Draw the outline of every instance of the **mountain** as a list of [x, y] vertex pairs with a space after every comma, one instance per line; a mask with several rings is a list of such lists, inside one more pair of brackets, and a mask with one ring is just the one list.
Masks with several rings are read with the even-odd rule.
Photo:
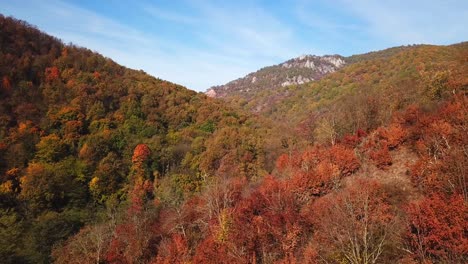
[[237, 96], [247, 99], [264, 90], [269, 89], [273, 90], [277, 88], [292, 85], [297, 85], [306, 83], [320, 79], [327, 74], [334, 72], [342, 67], [346, 64], [343, 56], [333, 55], [320, 56], [308, 55], [304, 55], [297, 58], [292, 59], [277, 65], [266, 67], [248, 75], [223, 85], [210, 88], [206, 93], [209, 97], [221, 98]]
[[[348, 114], [355, 113], [362, 111], [362, 107], [370, 104], [359, 100], [375, 101], [376, 107], [388, 113], [378, 113], [382, 116], [377, 118], [383, 122], [389, 118], [392, 112], [412, 103], [419, 103], [433, 96], [429, 93], [436, 93], [434, 86], [438, 82], [460, 82], [467, 70], [466, 62], [462, 59], [466, 56], [467, 42], [446, 46], [422, 45], [414, 45], [390, 48], [385, 50], [347, 57], [339, 57], [346, 63], [335, 71], [322, 75], [320, 79], [302, 84], [280, 85], [270, 89], [265, 86], [255, 86], [247, 84], [248, 77], [241, 79], [244, 86], [236, 86], [234, 81], [224, 88], [221, 98], [229, 103], [271, 119], [276, 122], [295, 122], [295, 125], [318, 113], [330, 112], [329, 106], [344, 108]], [[274, 66], [281, 74], [288, 69]], [[247, 92], [239, 93], [236, 87], [240, 87]], [[355, 115], [352, 120], [360, 120]], [[271, 78], [276, 79], [272, 74]], [[367, 128], [367, 124], [362, 127]]]
[[[466, 173], [468, 165], [467, 145], [468, 111], [468, 42], [446, 46], [424, 45], [399, 47], [345, 58], [334, 56], [296, 58], [274, 67], [284, 79], [262, 78], [276, 85], [220, 98], [211, 98], [180, 86], [119, 65], [111, 60], [84, 48], [64, 44], [23, 21], [0, 16], [0, 258], [2, 263], [346, 263], [466, 263], [468, 259], [468, 184]], [[311, 74], [293, 74], [303, 70]], [[244, 84], [252, 83], [253, 75]]]
[[212, 87], [204, 93], [210, 97], [220, 98], [255, 113], [265, 113], [271, 110], [280, 101], [290, 96], [289, 91], [293, 87], [300, 86], [306, 86], [310, 83], [314, 83], [329, 75], [349, 66], [356, 63], [379, 60], [390, 59], [399, 53], [419, 48], [425, 45], [409, 45], [390, 48], [381, 51], [377, 51], [345, 57], [338, 55], [327, 55], [323, 56], [305, 55], [295, 58], [289, 60], [280, 64], [263, 68], [242, 78], [230, 82], [226, 84]]

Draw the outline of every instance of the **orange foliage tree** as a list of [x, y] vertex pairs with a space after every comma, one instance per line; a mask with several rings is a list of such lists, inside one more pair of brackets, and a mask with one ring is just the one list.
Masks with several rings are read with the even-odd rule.
[[54, 66], [55, 67], [50, 67], [46, 68], [45, 73], [45, 77], [47, 82], [50, 82], [58, 79], [60, 74], [60, 73], [58, 68]]
[[5, 93], [9, 93], [11, 90], [11, 82], [8, 76], [4, 76], [2, 79], [2, 88]]
[[412, 203], [406, 209], [408, 216], [408, 228], [406, 234], [406, 240], [409, 249], [417, 260], [423, 263], [431, 263], [430, 260], [434, 263], [462, 263], [468, 259], [468, 239], [467, 235], [468, 229], [468, 207], [461, 196], [457, 195], [446, 198], [439, 195], [434, 195]]

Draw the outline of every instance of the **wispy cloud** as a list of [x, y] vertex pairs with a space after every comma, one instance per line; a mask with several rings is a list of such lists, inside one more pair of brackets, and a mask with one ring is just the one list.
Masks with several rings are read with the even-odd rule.
[[250, 2], [246, 3], [241, 1], [234, 5], [226, 2], [206, 1], [189, 1], [189, 3], [195, 11], [203, 20], [202, 28], [200, 38], [210, 42], [205, 43], [223, 51], [232, 51], [239, 50], [237, 55], [242, 54], [249, 56], [281, 57], [290, 55], [290, 51], [294, 49], [295, 43], [291, 28], [282, 21], [265, 10], [265, 9]]
[[346, 7], [347, 11], [359, 17], [367, 22], [367, 29], [370, 34], [380, 39], [387, 40], [395, 44], [426, 43], [430, 43], [447, 44], [468, 37], [468, 29], [466, 25], [468, 22], [468, 2], [464, 1], [444, 0], [446, 1], [424, 1], [420, 0], [408, 1], [395, 0], [385, 1], [351, 0], [341, 0], [339, 5]]
[[294, 7], [295, 14], [300, 21], [300, 22], [313, 29], [329, 34], [341, 34], [345, 31], [353, 32], [362, 30], [362, 26], [361, 21], [356, 21], [351, 17], [346, 17], [346, 13], [341, 11], [335, 7], [333, 1], [314, 0], [316, 1], [304, 0], [298, 0]]
[[[153, 19], [164, 20], [170, 23], [184, 24], [196, 39], [192, 39], [188, 42], [176, 37], [171, 39], [158, 37], [157, 33], [132, 27], [106, 16], [67, 2], [58, 0], [46, 1], [31, 1], [10, 2], [5, 5], [7, 12], [37, 25], [44, 30], [61, 38], [66, 42], [70, 42], [90, 48], [112, 58], [118, 62], [132, 68], [142, 69], [155, 76], [182, 84], [192, 89], [204, 90], [213, 85], [220, 84], [239, 77], [260, 67], [286, 59], [290, 56], [297, 55], [292, 48], [294, 41], [288, 28], [264, 10], [254, 5], [238, 6], [234, 9], [209, 1], [186, 1], [185, 6], [191, 8], [192, 16], [149, 3], [145, 3], [140, 6], [142, 13]], [[160, 29], [162, 25], [155, 24], [155, 29]], [[198, 47], [194, 47], [195, 42], [201, 43]]]
[[150, 15], [159, 19], [167, 20], [168, 21], [177, 23], [184, 24], [192, 25], [199, 22], [198, 18], [188, 16], [187, 14], [183, 14], [162, 9], [156, 6], [152, 5], [145, 4], [142, 9]]

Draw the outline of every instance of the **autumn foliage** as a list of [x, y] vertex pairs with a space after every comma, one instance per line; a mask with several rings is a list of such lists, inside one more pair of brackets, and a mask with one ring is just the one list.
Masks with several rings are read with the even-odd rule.
[[333, 193], [318, 200], [309, 210], [311, 211], [308, 216], [314, 227], [316, 234], [313, 239], [317, 245], [318, 253], [322, 258], [332, 261], [351, 263], [376, 263], [383, 262], [384, 254], [388, 253], [387, 248], [389, 244], [395, 240], [396, 227], [394, 222], [396, 217], [391, 206], [387, 200], [387, 195], [380, 184], [376, 181], [364, 179], [359, 179], [353, 182], [343, 190], [337, 193]]
[[[395, 263], [466, 263], [468, 259], [467, 220], [468, 119], [467, 78], [467, 45], [404, 47], [346, 58], [350, 63], [341, 70], [304, 86], [286, 87], [264, 92], [269, 101], [271, 91], [277, 98], [255, 115], [182, 87], [121, 66], [109, 59], [85, 49], [65, 44], [21, 21], [0, 16], [0, 258], [3, 263]], [[258, 97], [243, 104], [249, 109], [258, 103]]]
[[430, 261], [434, 263], [442, 262], [453, 263], [461, 263], [466, 259], [468, 252], [468, 238], [466, 235], [468, 228], [468, 209], [465, 202], [460, 195], [455, 195], [447, 198], [440, 195], [432, 195], [421, 200], [411, 203], [406, 209], [409, 223], [407, 231], [405, 235], [407, 239], [409, 248], [419, 262], [426, 263]]
[[58, 79], [59, 77], [59, 69], [56, 67], [48, 67], [50, 68], [46, 68], [45, 73], [45, 77], [47, 82], [50, 82]]
[[132, 162], [138, 166], [142, 163], [146, 161], [151, 153], [150, 150], [147, 145], [143, 144], [140, 144], [135, 147], [132, 158]]
[[12, 87], [11, 86], [11, 82], [8, 76], [4, 76], [2, 79], [2, 83], [1, 88], [2, 86], [2, 90], [4, 93], [8, 93], [10, 92]]

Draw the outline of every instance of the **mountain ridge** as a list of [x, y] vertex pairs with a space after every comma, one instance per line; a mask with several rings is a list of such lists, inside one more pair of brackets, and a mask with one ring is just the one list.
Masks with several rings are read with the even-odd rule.
[[260, 69], [255, 72], [250, 73], [245, 76], [229, 82], [223, 85], [214, 86], [208, 89], [205, 94], [211, 97], [220, 98], [231, 96], [235, 94], [248, 98], [251, 91], [257, 91], [267, 89], [274, 89], [291, 85], [298, 85], [321, 79], [325, 75], [336, 71], [346, 64], [343, 56], [339, 55], [325, 55], [321, 56], [313, 55], [303, 55], [288, 60], [279, 64], [265, 67]]
[[[344, 67], [355, 63], [377, 59], [383, 59], [388, 58], [400, 52], [413, 48], [428, 46], [434, 46], [430, 44], [408, 44], [364, 53], [345, 56], [339, 54], [325, 55], [304, 54], [287, 60], [278, 64], [263, 67], [246, 75], [223, 84], [215, 85], [209, 88], [204, 92], [208, 97], [221, 98], [239, 97], [249, 100], [255, 92], [260, 92], [267, 89], [272, 90], [292, 85], [302, 85], [311, 82], [320, 80], [328, 74], [333, 73]], [[260, 79], [270, 78], [271, 83], [256, 84]], [[462, 45], [467, 42], [461, 42], [448, 45], [438, 45], [441, 46]]]

